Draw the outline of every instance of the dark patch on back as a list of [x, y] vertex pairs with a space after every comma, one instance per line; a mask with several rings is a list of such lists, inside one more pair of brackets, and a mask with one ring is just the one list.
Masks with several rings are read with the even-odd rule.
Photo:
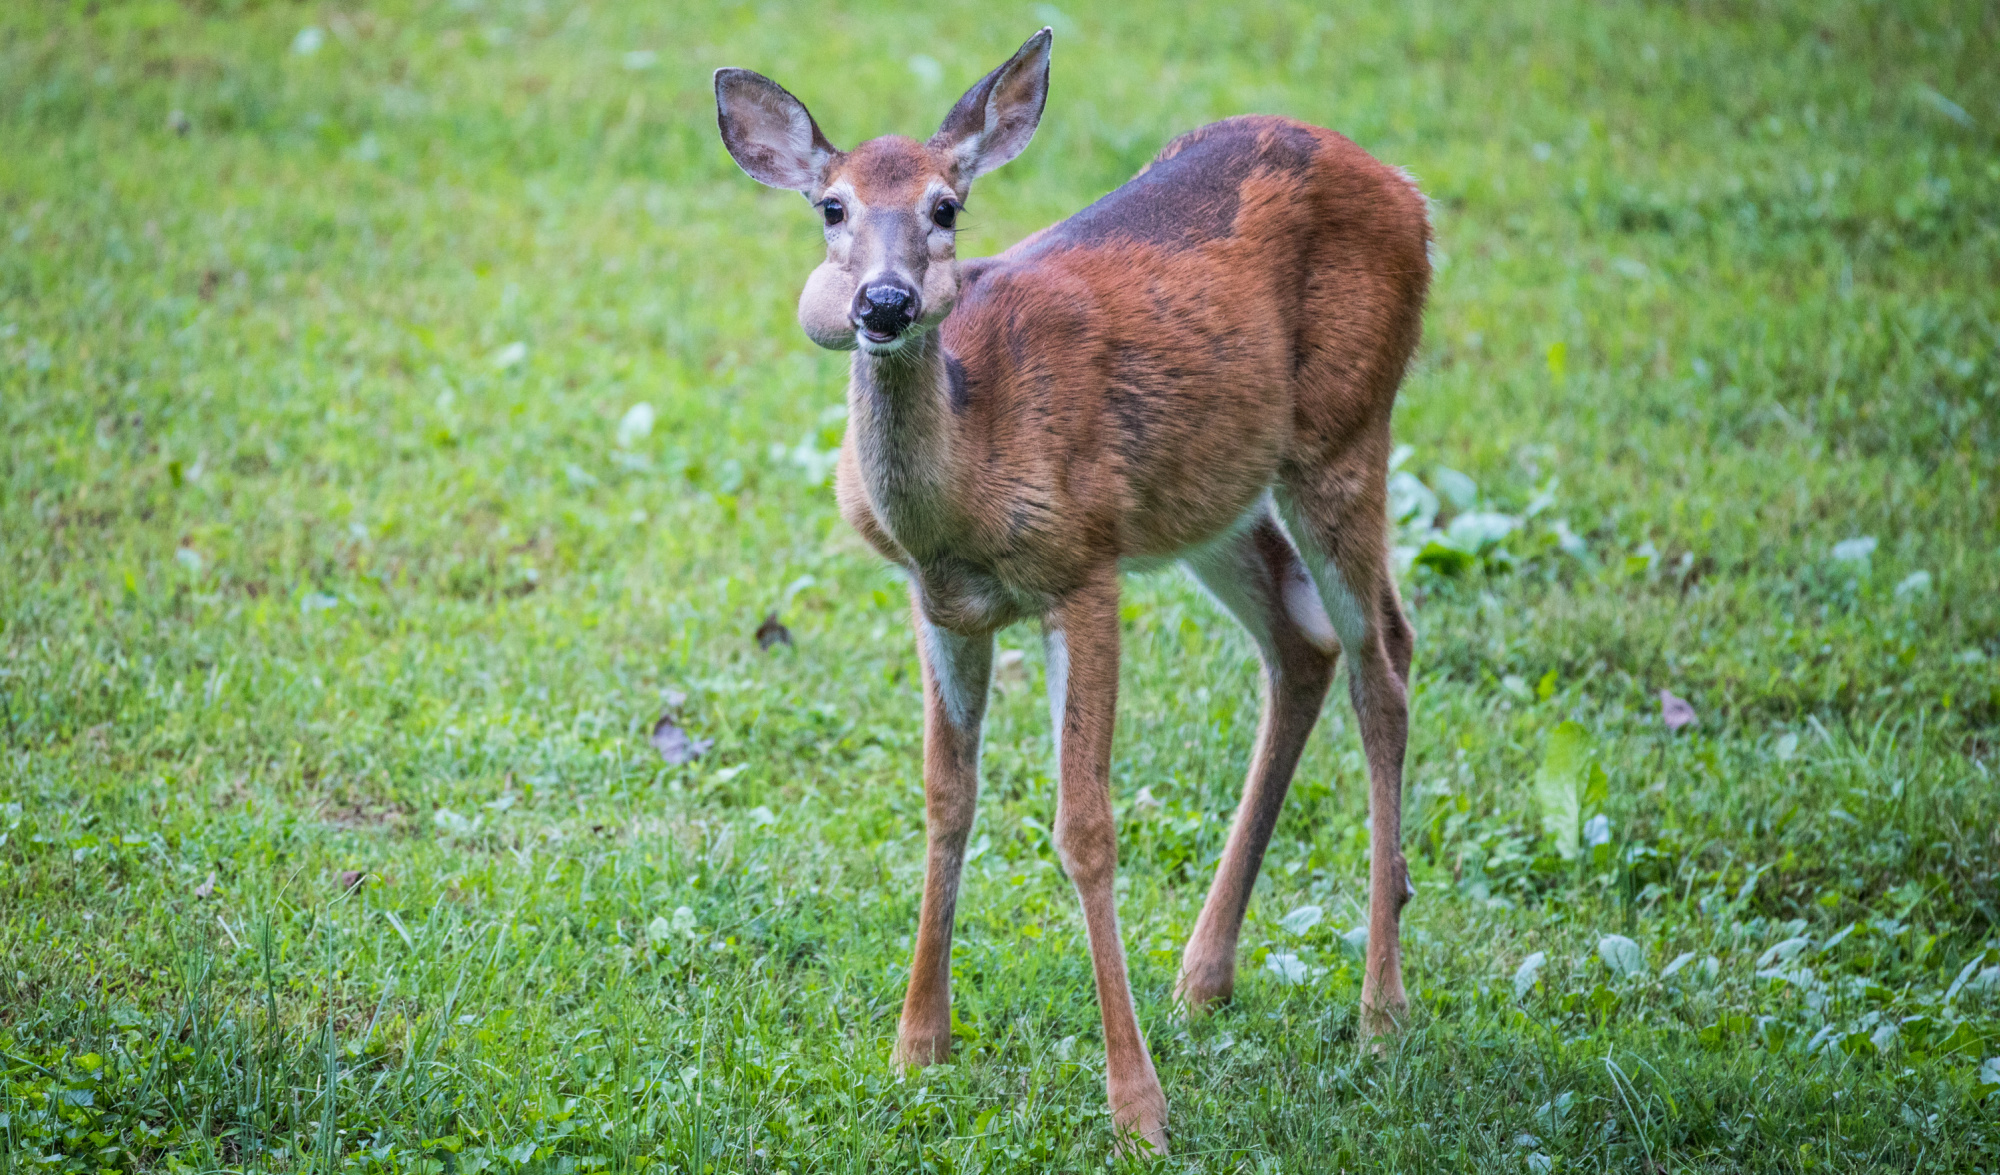
[[989, 273], [1000, 266], [1001, 262], [996, 256], [962, 260], [959, 264], [960, 294], [961, 301], [971, 297], [975, 286]]
[[1062, 248], [1088, 247], [1120, 240], [1182, 248], [1233, 234], [1242, 183], [1256, 174], [1300, 176], [1310, 170], [1319, 142], [1306, 127], [1280, 120], [1252, 117], [1226, 120], [1197, 129], [1169, 143], [1154, 160], [1133, 179], [1054, 227], [1027, 250], [1027, 256]]
[[1114, 371], [1114, 379], [1104, 389], [1105, 403], [1120, 425], [1109, 438], [1112, 448], [1128, 461], [1140, 462], [1152, 446], [1161, 410], [1170, 391], [1163, 383], [1136, 371]]

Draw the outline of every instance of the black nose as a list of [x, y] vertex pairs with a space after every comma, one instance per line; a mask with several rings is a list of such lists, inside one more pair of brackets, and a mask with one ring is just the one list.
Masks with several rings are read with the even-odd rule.
[[917, 292], [906, 284], [894, 280], [872, 283], [857, 291], [852, 310], [853, 319], [871, 336], [885, 340], [899, 335], [917, 318], [919, 303]]

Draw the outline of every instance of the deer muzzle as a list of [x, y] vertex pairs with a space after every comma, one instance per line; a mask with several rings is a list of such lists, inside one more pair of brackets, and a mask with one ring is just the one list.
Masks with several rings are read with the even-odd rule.
[[917, 290], [901, 279], [887, 278], [866, 283], [857, 291], [851, 309], [850, 318], [869, 342], [886, 343], [900, 337], [920, 315], [921, 297]]

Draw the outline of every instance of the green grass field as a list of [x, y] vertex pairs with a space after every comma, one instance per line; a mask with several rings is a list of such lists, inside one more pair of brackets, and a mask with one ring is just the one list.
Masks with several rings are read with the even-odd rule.
[[[558, 0], [21, 3], [0, 16], [0, 1172], [273, 1170], [347, 1175], [781, 1171], [2000, 1171], [2000, 19], [1993, 2], [1414, 4], [1143, 6], [654, 5]], [[962, 253], [988, 254], [1119, 184], [1173, 134], [1230, 113], [1279, 112], [1334, 127], [1417, 176], [1435, 203], [1439, 258], [1426, 335], [1398, 411], [1406, 591], [1419, 635], [1405, 827], [1418, 896], [1404, 919], [1413, 1026], [1379, 1059], [1354, 1041], [1366, 856], [1363, 760], [1344, 699], [1315, 732], [1252, 905], [1235, 1003], [1190, 1022], [1169, 992], [1247, 761], [1258, 701], [1251, 646], [1178, 574], [1129, 580], [1118, 750], [1122, 915], [1144, 1025], [1171, 1102], [1172, 1160], [1114, 1159], [1081, 920], [1047, 837], [1054, 801], [1038, 638], [1015, 629], [988, 730], [983, 798], [956, 943], [956, 1063], [908, 1076], [888, 1066], [922, 866], [919, 692], [902, 586], [837, 519], [825, 473], [841, 431], [845, 359], [812, 349], [792, 319], [820, 234], [805, 203], [742, 177], [716, 140], [708, 73], [724, 63], [767, 71], [807, 100], [835, 142], [931, 130], [957, 94], [1045, 22], [1057, 29], [1050, 110], [1031, 149], [974, 192]], [[673, 767], [648, 742], [662, 712], [711, 748]], [[762, 652], [752, 634], [775, 611], [795, 642]], [[1692, 703], [1693, 725], [1663, 723], [1660, 690]]]

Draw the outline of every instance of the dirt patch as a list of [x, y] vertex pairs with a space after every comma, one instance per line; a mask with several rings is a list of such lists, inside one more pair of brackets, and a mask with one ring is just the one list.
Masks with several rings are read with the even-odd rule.
[[409, 831], [414, 825], [408, 808], [394, 801], [376, 802], [363, 800], [345, 802], [321, 807], [315, 815], [319, 822], [330, 827], [354, 831], [385, 832], [399, 834]]

